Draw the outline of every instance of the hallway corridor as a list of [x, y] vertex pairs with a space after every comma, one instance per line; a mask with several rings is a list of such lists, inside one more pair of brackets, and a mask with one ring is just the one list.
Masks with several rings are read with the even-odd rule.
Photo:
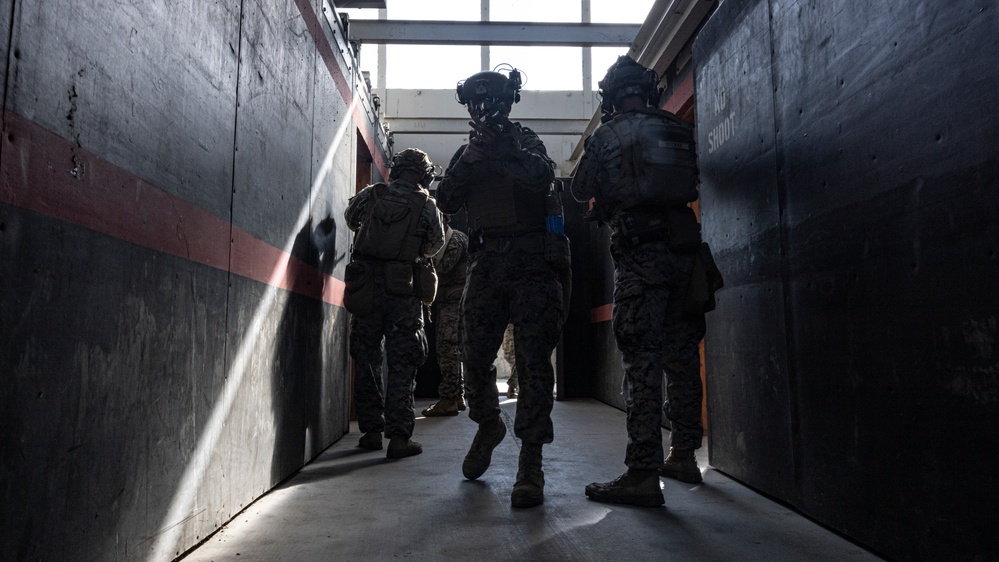
[[[253, 504], [182, 560], [186, 562], [257, 561], [439, 560], [602, 561], [614, 560], [729, 561], [866, 561], [880, 558], [707, 466], [707, 447], [698, 451], [705, 483], [695, 486], [663, 479], [666, 508], [641, 508], [604, 504], [588, 500], [582, 491], [587, 482], [616, 478], [625, 468], [622, 462], [626, 438], [624, 412], [590, 399], [554, 403], [555, 443], [545, 447], [546, 497], [542, 507], [524, 510], [511, 509], [509, 496], [515, 477], [519, 444], [510, 431], [494, 453], [492, 465], [478, 482], [463, 479], [459, 466], [476, 427], [464, 412], [455, 418], [418, 418], [414, 439], [424, 444], [424, 454], [398, 461], [385, 459], [384, 451], [373, 452], [357, 448], [357, 426], [298, 473]], [[504, 421], [512, 429], [516, 401], [502, 402]], [[417, 412], [431, 401], [417, 400]]]

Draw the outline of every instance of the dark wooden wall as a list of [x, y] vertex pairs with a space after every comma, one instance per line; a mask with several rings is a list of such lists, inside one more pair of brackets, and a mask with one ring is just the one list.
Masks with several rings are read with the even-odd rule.
[[0, 179], [0, 470], [0, 558], [21, 560], [170, 560], [200, 541], [348, 430], [347, 315], [341, 306], [344, 258], [350, 239], [341, 214], [354, 188], [358, 136], [382, 171], [384, 156], [364, 93], [328, 6], [321, 0], [269, 3], [156, 1], [133, 5], [114, 1], [22, 0], [0, 3], [0, 85], [4, 95]]
[[985, 560], [999, 552], [994, 520], [999, 498], [995, 451], [999, 451], [999, 301], [995, 289], [999, 273], [999, 116], [999, 48], [995, 39], [999, 21], [995, 2], [964, 0], [946, 3], [919, 1], [900, 3], [725, 0], [694, 41], [702, 223], [727, 282], [707, 325], [706, 352], [712, 465], [889, 557], [898, 559]]

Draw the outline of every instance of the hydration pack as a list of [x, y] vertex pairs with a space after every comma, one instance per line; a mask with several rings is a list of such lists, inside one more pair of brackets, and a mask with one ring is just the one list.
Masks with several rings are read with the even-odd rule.
[[419, 255], [423, 240], [417, 233], [419, 220], [430, 194], [423, 188], [404, 194], [394, 194], [383, 182], [371, 185], [372, 196], [368, 204], [367, 217], [358, 230], [354, 240], [354, 249], [355, 255], [384, 260], [414, 262]]
[[693, 131], [690, 126], [671, 113], [653, 108], [621, 114], [604, 125], [618, 138], [620, 149], [620, 179], [602, 194], [602, 199], [608, 204], [612, 213], [638, 206], [670, 206], [683, 205], [697, 199], [698, 173]]

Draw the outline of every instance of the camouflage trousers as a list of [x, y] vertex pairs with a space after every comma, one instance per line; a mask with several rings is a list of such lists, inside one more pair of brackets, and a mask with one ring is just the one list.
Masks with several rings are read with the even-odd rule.
[[[414, 396], [417, 369], [428, 357], [428, 347], [424, 327], [421, 302], [415, 296], [393, 296], [385, 293], [381, 279], [377, 279], [374, 312], [361, 317], [351, 315], [349, 341], [350, 353], [357, 363], [353, 395], [359, 428], [362, 433], [374, 431], [384, 432], [385, 437], [411, 437], [415, 423]], [[383, 340], [387, 372], [383, 386]]]
[[502, 353], [503, 359], [507, 362], [510, 367], [510, 375], [508, 382], [508, 387], [518, 387], [518, 379], [516, 367], [516, 362], [514, 346], [514, 329], [512, 323], [506, 328], [502, 342]]
[[494, 363], [508, 324], [514, 324], [514, 345], [520, 390], [514, 426], [514, 434], [525, 443], [543, 444], [553, 442], [553, 425], [551, 419], [554, 389], [554, 372], [550, 358], [561, 332], [562, 289], [557, 271], [547, 264], [542, 255], [513, 251], [509, 253], [482, 252], [473, 256], [462, 302], [463, 348], [466, 390], [470, 418], [480, 424], [495, 419], [500, 413], [496, 383], [497, 375]]
[[462, 369], [460, 342], [460, 300], [449, 300], [437, 302], [435, 323], [436, 331], [436, 350], [438, 363], [442, 378], [438, 388], [438, 397], [443, 398], [454, 399], [462, 397], [464, 393], [464, 379]]
[[[701, 420], [702, 388], [700, 376], [700, 358], [698, 346], [705, 333], [704, 315], [690, 315], [683, 312], [683, 304], [693, 264], [694, 254], [670, 252], [665, 242], [652, 242], [628, 249], [614, 247], [615, 277], [613, 320], [614, 333], [623, 358], [624, 373], [623, 392], [627, 409], [628, 442], [625, 463], [630, 468], [642, 470], [657, 469], [664, 458], [661, 428], [663, 416], [669, 421], [671, 446], [678, 448], [700, 448], [703, 431]], [[666, 401], [662, 400], [664, 372]]]

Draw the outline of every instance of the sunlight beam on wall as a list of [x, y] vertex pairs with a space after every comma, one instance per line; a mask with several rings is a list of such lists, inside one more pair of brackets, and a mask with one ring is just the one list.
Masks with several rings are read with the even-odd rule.
[[[169, 508], [160, 526], [160, 531], [152, 538], [153, 544], [146, 562], [160, 562], [172, 560], [177, 556], [177, 550], [186, 523], [203, 510], [194, 508], [213, 453], [218, 443], [238, 392], [247, 372], [263, 326], [270, 313], [279, 290], [277, 286], [285, 276], [288, 265], [287, 260], [297, 235], [310, 219], [312, 203], [311, 199], [305, 203], [283, 249], [285, 258], [276, 263], [265, 292], [233, 359], [225, 384], [175, 492]], [[352, 121], [350, 119], [359, 97], [355, 96], [353, 101], [337, 131], [316, 174], [311, 193], [316, 193], [333, 169], [334, 155]]]

